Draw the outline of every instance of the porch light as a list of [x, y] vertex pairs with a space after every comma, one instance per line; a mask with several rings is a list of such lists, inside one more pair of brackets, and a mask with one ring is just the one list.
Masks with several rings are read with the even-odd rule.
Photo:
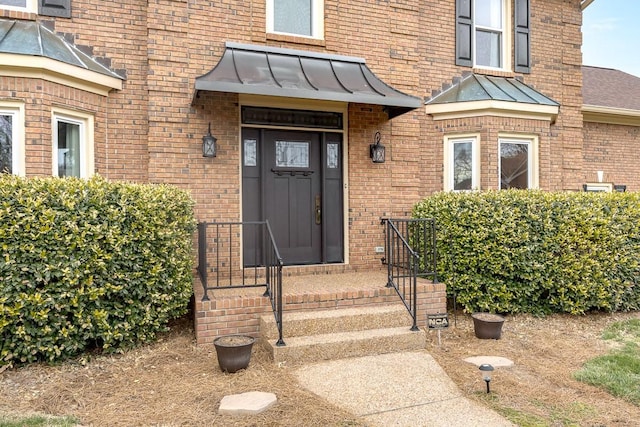
[[203, 136], [202, 141], [202, 147], [203, 157], [216, 157], [216, 144], [217, 138], [211, 134], [211, 124], [209, 123], [208, 131], [207, 135]]
[[370, 144], [370, 156], [373, 163], [385, 163], [385, 146], [380, 143], [381, 135], [379, 131], [375, 135], [375, 144]]
[[480, 372], [483, 380], [485, 381], [486, 385], [486, 392], [489, 393], [490, 391], [490, 384], [492, 373], [493, 370], [494, 372], [494, 368], [492, 365], [488, 364], [481, 364], [479, 367]]

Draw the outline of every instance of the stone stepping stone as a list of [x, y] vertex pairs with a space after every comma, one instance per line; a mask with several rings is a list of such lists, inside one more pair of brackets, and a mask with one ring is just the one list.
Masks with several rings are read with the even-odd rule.
[[490, 364], [495, 368], [504, 367], [508, 368], [513, 366], [514, 362], [509, 359], [503, 357], [495, 356], [476, 356], [474, 357], [470, 357], [463, 360], [467, 362], [479, 366], [483, 364]]
[[265, 411], [276, 403], [277, 399], [275, 394], [271, 393], [254, 391], [244, 393], [224, 396], [221, 401], [218, 414], [235, 415], [256, 415]]

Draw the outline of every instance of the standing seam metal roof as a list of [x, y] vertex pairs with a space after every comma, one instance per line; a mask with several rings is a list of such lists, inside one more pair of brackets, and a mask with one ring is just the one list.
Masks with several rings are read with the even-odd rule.
[[560, 104], [517, 79], [513, 78], [497, 77], [473, 74], [470, 74], [449, 88], [431, 98], [426, 104], [428, 105], [463, 102], [482, 101], [492, 100], [508, 102], [512, 102], [553, 106], [559, 106]]
[[195, 80], [196, 98], [199, 91], [213, 91], [252, 94], [380, 105], [385, 106], [391, 118], [423, 106], [422, 99], [402, 93], [390, 86], [377, 77], [367, 66], [364, 59], [360, 58], [263, 46], [249, 45], [227, 42], [225, 51], [219, 62], [212, 70]]
[[74, 46], [39, 23], [31, 21], [13, 20], [0, 20], [0, 53], [14, 54], [45, 57], [112, 77], [124, 80], [124, 78], [87, 55]]

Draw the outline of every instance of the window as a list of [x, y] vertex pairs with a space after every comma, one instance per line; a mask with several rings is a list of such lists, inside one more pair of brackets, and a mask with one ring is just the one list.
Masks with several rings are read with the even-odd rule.
[[44, 16], [53, 16], [71, 18], [71, 4], [70, 0], [0, 0], [0, 9], [20, 11], [30, 13], [37, 13]]
[[20, 103], [0, 103], [0, 173], [7, 173], [24, 176], [25, 175], [24, 160], [24, 106]]
[[60, 177], [77, 177], [86, 178], [92, 175], [94, 167], [93, 154], [93, 116], [81, 114], [75, 112], [71, 112], [56, 110], [53, 114], [53, 175]]
[[20, 11], [27, 12], [36, 12], [37, 8], [37, 0], [0, 0], [0, 9]]
[[324, 37], [324, 0], [267, 0], [267, 32], [293, 35], [321, 39]]
[[[460, 66], [504, 69], [511, 69], [508, 54], [511, 50], [509, 33], [510, 1], [504, 0], [456, 0], [456, 64]], [[515, 72], [530, 73], [529, 0], [515, 0], [514, 29], [514, 36]]]
[[479, 189], [480, 187], [478, 144], [479, 137], [474, 135], [466, 137], [445, 138], [445, 166], [444, 189], [449, 190], [458, 191]]
[[475, 29], [474, 27], [475, 57], [475, 65], [480, 66], [497, 68], [501, 68], [503, 64], [504, 24], [504, 17], [502, 0], [475, 0], [474, 5]]
[[522, 189], [537, 188], [537, 139], [532, 139], [499, 138], [500, 174], [500, 189]]

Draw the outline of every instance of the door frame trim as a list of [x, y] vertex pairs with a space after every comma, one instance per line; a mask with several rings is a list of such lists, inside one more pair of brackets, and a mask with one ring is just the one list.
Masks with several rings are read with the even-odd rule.
[[[343, 230], [344, 264], [349, 264], [349, 218], [348, 214], [349, 210], [348, 187], [349, 166], [348, 159], [349, 150], [348, 131], [349, 127], [348, 118], [348, 103], [328, 101], [305, 100], [290, 98], [262, 96], [256, 95], [239, 94], [239, 100], [237, 112], [238, 134], [238, 141], [242, 145], [242, 128], [248, 128], [290, 130], [317, 132], [341, 133], [342, 137], [343, 209]], [[334, 129], [291, 127], [267, 125], [243, 125], [241, 119], [242, 106], [296, 109], [302, 110], [339, 112], [343, 114], [343, 129]], [[240, 216], [243, 216], [242, 195], [242, 154], [238, 158], [238, 170], [240, 186]]]

